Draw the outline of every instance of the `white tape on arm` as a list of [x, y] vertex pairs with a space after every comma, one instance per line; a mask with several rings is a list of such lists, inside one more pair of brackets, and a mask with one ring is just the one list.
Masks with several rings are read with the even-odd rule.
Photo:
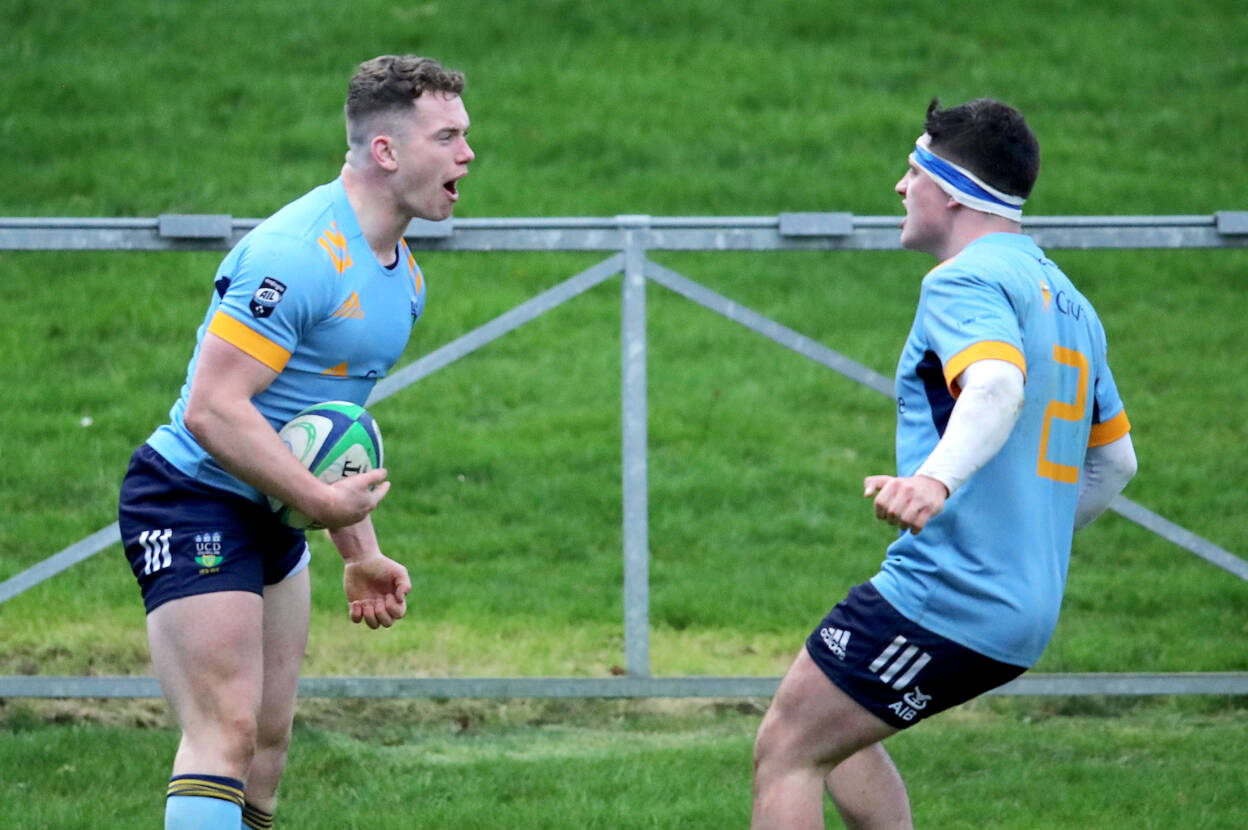
[[1008, 439], [1022, 409], [1024, 398], [1024, 375], [1018, 367], [1008, 361], [985, 359], [971, 364], [959, 375], [957, 382], [961, 392], [952, 411], [941, 440], [916, 473], [936, 479], [945, 485], [951, 496], [972, 474], [994, 457]]
[[1137, 469], [1137, 460], [1129, 433], [1108, 444], [1088, 448], [1080, 475], [1080, 486], [1076, 510], [1074, 530], [1079, 530], [1088, 525], [1104, 511], [1134, 475]]

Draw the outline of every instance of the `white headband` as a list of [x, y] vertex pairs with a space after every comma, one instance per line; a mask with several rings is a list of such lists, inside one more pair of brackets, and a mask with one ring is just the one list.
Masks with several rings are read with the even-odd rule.
[[1021, 222], [1024, 198], [1003, 193], [987, 184], [965, 168], [937, 156], [929, 150], [930, 137], [925, 134], [916, 142], [915, 150], [909, 158], [914, 164], [929, 174], [939, 187], [952, 198], [959, 203], [976, 210], [1004, 217], [1016, 222]]

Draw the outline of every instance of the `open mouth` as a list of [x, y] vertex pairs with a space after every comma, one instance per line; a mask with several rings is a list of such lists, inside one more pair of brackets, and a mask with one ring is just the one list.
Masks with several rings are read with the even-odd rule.
[[453, 201], [458, 199], [458, 195], [457, 184], [458, 180], [454, 179], [443, 183], [442, 187], [447, 196]]

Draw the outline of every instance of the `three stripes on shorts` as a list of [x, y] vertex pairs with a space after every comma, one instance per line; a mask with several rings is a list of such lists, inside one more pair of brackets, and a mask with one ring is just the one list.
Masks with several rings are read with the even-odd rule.
[[905, 636], [897, 635], [890, 645], [869, 665], [869, 671], [879, 674], [881, 682], [891, 684], [894, 689], [900, 690], [906, 687], [931, 660], [931, 655], [912, 644], [908, 645]]

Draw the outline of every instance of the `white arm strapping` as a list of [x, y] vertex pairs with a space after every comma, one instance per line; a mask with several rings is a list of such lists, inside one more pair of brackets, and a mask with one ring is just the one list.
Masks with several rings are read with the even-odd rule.
[[1076, 510], [1074, 529], [1079, 530], [1088, 525], [1104, 511], [1134, 475], [1137, 469], [1137, 460], [1129, 433], [1106, 445], [1088, 448], [1080, 476], [1080, 486]]
[[943, 435], [938, 444], [916, 473], [936, 479], [945, 485], [951, 496], [977, 470], [992, 459], [1006, 442], [1022, 409], [1024, 401], [1024, 375], [1016, 365], [1003, 360], [986, 359], [970, 364], [957, 378], [961, 392], [951, 413]]

